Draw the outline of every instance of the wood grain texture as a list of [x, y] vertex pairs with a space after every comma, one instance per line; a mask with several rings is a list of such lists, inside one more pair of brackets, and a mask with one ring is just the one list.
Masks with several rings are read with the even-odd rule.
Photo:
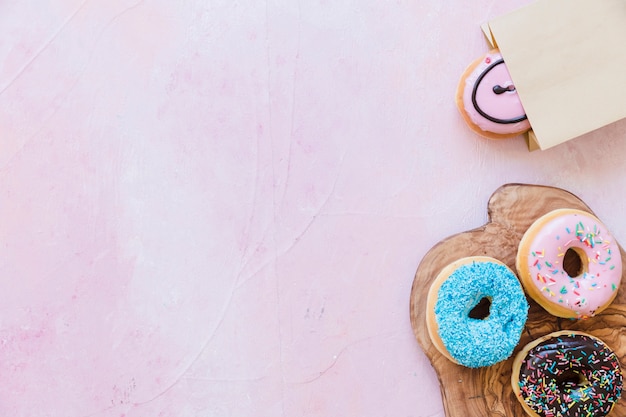
[[[618, 355], [623, 366], [626, 362], [626, 295], [622, 286], [613, 304], [598, 316], [582, 321], [563, 319], [550, 315], [531, 299], [528, 319], [519, 344], [510, 359], [490, 367], [473, 369], [454, 364], [440, 354], [432, 344], [428, 335], [425, 312], [427, 295], [431, 283], [442, 268], [461, 257], [483, 255], [499, 259], [515, 271], [515, 261], [518, 245], [525, 231], [537, 218], [557, 208], [574, 208], [594, 213], [583, 201], [568, 191], [552, 187], [520, 184], [506, 184], [494, 192], [488, 203], [489, 222], [481, 227], [449, 237], [435, 245], [424, 257], [417, 270], [411, 291], [410, 306], [410, 318], [416, 338], [435, 369], [439, 379], [446, 417], [474, 417], [495, 416], [518, 417], [526, 414], [513, 393], [510, 383], [513, 357], [524, 345], [537, 338], [553, 331], [570, 329], [584, 331], [596, 336], [605, 341]], [[611, 415], [626, 415], [626, 401], [619, 401]], [[626, 259], [624, 251], [620, 246], [621, 258]], [[622, 277], [626, 267], [624, 262]]]

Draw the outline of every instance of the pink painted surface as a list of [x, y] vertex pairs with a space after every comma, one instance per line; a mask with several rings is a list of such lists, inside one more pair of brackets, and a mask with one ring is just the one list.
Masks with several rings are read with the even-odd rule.
[[459, 76], [470, 62], [488, 50], [478, 24], [527, 2], [413, 0], [409, 1], [285, 2], [78, 0], [27, 2], [11, 0], [0, 2], [0, 336], [0, 416], [56, 417], [253, 416], [443, 416], [437, 377], [413, 337], [408, 314], [409, 293], [415, 271], [423, 255], [441, 238], [484, 224], [488, 196], [504, 182], [530, 182], [564, 187], [583, 197], [621, 242], [626, 242], [624, 190], [626, 186], [626, 123], [622, 122], [541, 153], [528, 153], [522, 138], [496, 142], [477, 137], [465, 126], [452, 101]]

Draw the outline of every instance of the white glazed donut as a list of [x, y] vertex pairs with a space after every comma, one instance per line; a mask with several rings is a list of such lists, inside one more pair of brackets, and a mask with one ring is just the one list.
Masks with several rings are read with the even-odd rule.
[[558, 209], [547, 214], [535, 221], [525, 233], [520, 243], [516, 263], [519, 277], [527, 293], [546, 310], [552, 314], [560, 317], [581, 319], [591, 317], [605, 309], [614, 299], [621, 281], [622, 265], [620, 249], [616, 241], [603, 224], [595, 216], [583, 211], [571, 209]]

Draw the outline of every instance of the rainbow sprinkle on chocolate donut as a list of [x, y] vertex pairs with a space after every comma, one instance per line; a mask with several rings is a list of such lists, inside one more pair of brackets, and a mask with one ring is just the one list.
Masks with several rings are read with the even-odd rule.
[[549, 338], [529, 349], [521, 363], [518, 383], [521, 397], [531, 410], [540, 416], [547, 417], [601, 417], [607, 415], [621, 396], [623, 380], [618, 359], [614, 352], [600, 340], [592, 336], [574, 332], [559, 332], [559, 334]]

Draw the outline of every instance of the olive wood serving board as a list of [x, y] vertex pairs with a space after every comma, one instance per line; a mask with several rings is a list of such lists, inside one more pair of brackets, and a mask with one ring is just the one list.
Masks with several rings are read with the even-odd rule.
[[[519, 344], [509, 359], [489, 367], [473, 369], [452, 363], [438, 352], [431, 342], [428, 334], [425, 311], [427, 295], [431, 282], [446, 265], [462, 257], [479, 255], [493, 257], [503, 262], [516, 273], [515, 264], [517, 249], [523, 234], [537, 218], [557, 208], [574, 208], [594, 213], [583, 201], [570, 192], [553, 187], [519, 184], [506, 184], [495, 191], [487, 203], [488, 221], [484, 226], [448, 237], [434, 246], [424, 257], [417, 270], [411, 291], [410, 304], [410, 317], [413, 330], [418, 341], [438, 375], [445, 413], [447, 417], [482, 417], [489, 416], [518, 417], [526, 415], [511, 389], [511, 370], [514, 357], [521, 348], [531, 341], [553, 331], [572, 329], [586, 332], [602, 339], [616, 352], [623, 367], [626, 367], [626, 295], [622, 284], [614, 302], [600, 314], [590, 319], [578, 321], [552, 316], [527, 296], [530, 307], [528, 319]], [[615, 416], [626, 416], [626, 397], [617, 403], [611, 414]], [[620, 245], [621, 258], [626, 261], [625, 252]], [[626, 269], [626, 262], [623, 262], [622, 278]], [[611, 226], [605, 223], [610, 231]]]

